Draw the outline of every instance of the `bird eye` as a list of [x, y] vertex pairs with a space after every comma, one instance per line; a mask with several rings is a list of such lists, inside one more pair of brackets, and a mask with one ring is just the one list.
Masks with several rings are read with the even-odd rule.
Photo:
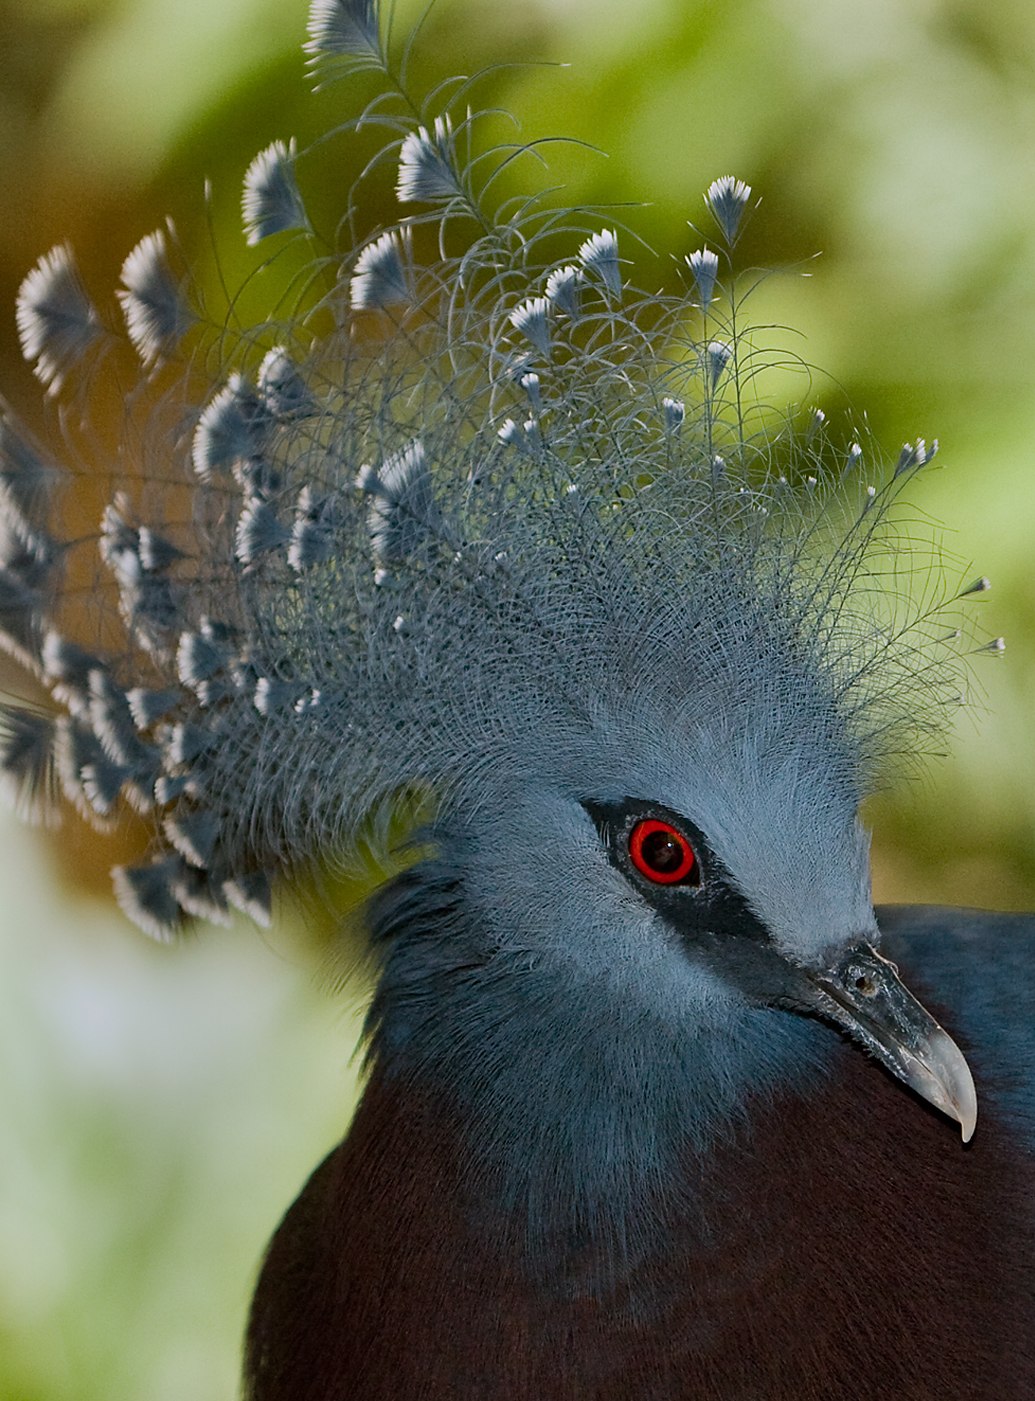
[[629, 855], [636, 870], [651, 882], [661, 884], [700, 884], [700, 871], [694, 851], [684, 835], [670, 823], [659, 819], [642, 819], [634, 825], [629, 836]]

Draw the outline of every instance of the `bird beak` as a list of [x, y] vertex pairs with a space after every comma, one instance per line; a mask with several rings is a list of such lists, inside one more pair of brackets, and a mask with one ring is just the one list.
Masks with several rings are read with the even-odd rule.
[[972, 1139], [977, 1117], [977, 1096], [970, 1069], [959, 1047], [901, 982], [896, 966], [865, 943], [858, 944], [829, 969], [808, 975], [810, 984], [819, 997], [818, 1012], [844, 1029], [852, 1038], [863, 1045], [896, 1076], [934, 1106], [959, 1122], [964, 1143]]

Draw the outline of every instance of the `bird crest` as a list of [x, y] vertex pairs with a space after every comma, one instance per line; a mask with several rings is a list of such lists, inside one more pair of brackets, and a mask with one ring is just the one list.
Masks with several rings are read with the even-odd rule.
[[[772, 353], [750, 321], [750, 292], [760, 274], [740, 267], [737, 245], [757, 200], [744, 180], [720, 176], [689, 215], [694, 251], [664, 264], [664, 291], [642, 286], [634, 221], [561, 205], [553, 192], [506, 195], [512, 166], [538, 175], [539, 144], [497, 139], [498, 118], [473, 106], [477, 81], [457, 80], [412, 94], [374, 0], [316, 0], [306, 48], [318, 83], [339, 83], [361, 69], [377, 74], [378, 95], [334, 134], [346, 146], [365, 125], [384, 133], [373, 168], [393, 171], [398, 216], [386, 227], [363, 227], [363, 179], [332, 235], [317, 230], [304, 196], [308, 150], [279, 139], [255, 156], [243, 181], [243, 235], [272, 269], [286, 249], [306, 267], [272, 316], [249, 328], [205, 310], [170, 225], [145, 236], [126, 258], [114, 307], [98, 311], [65, 244], [46, 253], [24, 281], [16, 308], [20, 341], [54, 413], [54, 442], [40, 443], [6, 410], [0, 428], [4, 546], [0, 643], [48, 692], [47, 703], [4, 707], [1, 756], [10, 794], [28, 817], [55, 812], [58, 795], [100, 825], [128, 805], [151, 826], [152, 857], [113, 874], [120, 904], [147, 933], [166, 939], [194, 916], [224, 921], [235, 907], [265, 924], [277, 874], [319, 859], [340, 859], [407, 794], [423, 794], [444, 821], [465, 820], [536, 791], [599, 799], [686, 792], [692, 818], [734, 853], [750, 843], [736, 813], [767, 813], [773, 838], [764, 857], [745, 855], [744, 892], [802, 855], [811, 870], [855, 829], [857, 806], [888, 764], [914, 752], [960, 698], [963, 643], [940, 598], [902, 596], [896, 502], [936, 448], [917, 438], [888, 461], [866, 436], [836, 435], [819, 408], [773, 412], [765, 393]], [[89, 401], [127, 346], [138, 366], [121, 440], [100, 485], [74, 465], [90, 438]], [[811, 846], [787, 813], [808, 811]], [[852, 888], [867, 889], [854, 857]]]

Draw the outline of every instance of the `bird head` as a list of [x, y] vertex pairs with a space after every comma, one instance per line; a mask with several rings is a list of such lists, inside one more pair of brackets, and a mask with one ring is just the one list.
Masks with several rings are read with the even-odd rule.
[[[858, 752], [831, 718], [829, 690], [775, 647], [775, 634], [757, 629], [755, 657], [738, 648], [701, 659], [702, 621], [686, 624], [675, 609], [661, 632], [677, 646], [645, 647], [628, 670], [607, 654], [576, 715], [546, 695], [507, 743], [496, 725], [490, 752], [478, 758], [479, 741], [470, 730], [457, 733], [471, 760], [471, 773], [452, 787], [437, 837], [439, 858], [459, 882], [459, 914], [448, 922], [457, 962], [487, 975], [465, 981], [460, 1018], [472, 1028], [477, 1057], [486, 1056], [489, 1025], [508, 1026], [523, 978], [543, 1036], [566, 1037], [576, 1023], [594, 1040], [603, 1026], [622, 1056], [676, 1041], [683, 1052], [670, 1069], [684, 1074], [684, 1059], [721, 1046], [722, 1074], [736, 1074], [731, 1032], [781, 1039], [760, 1010], [820, 1019], [837, 1027], [906, 1085], [960, 1123], [964, 1141], [975, 1131], [976, 1093], [964, 1056], [879, 952], [880, 935], [870, 896], [869, 835], [860, 817]], [[456, 982], [430, 984], [419, 951], [392, 986], [399, 1005], [427, 996], [433, 1045], [438, 1043], [444, 1007], [456, 999]], [[608, 644], [637, 635], [635, 617], [613, 617]], [[722, 634], [735, 622], [714, 605], [709, 617]], [[707, 1096], [700, 1060], [692, 1080], [699, 1101]], [[466, 1037], [451, 1025], [451, 1045]], [[740, 1068], [754, 1076], [751, 1057]]]
[[[2, 623], [8, 649], [48, 686], [63, 714], [9, 713], [1, 758], [20, 797], [36, 805], [56, 768], [66, 799], [102, 822], [125, 800], [153, 824], [152, 861], [115, 872], [121, 904], [150, 933], [166, 938], [193, 915], [225, 920], [232, 904], [265, 922], [275, 875], [354, 848], [406, 792], [431, 795], [430, 855], [375, 899], [369, 920], [386, 956], [374, 1013], [374, 1053], [393, 1063], [446, 1062], [451, 1084], [482, 1087], [499, 1120], [525, 1104], [524, 1137], [563, 1123], [573, 1098], [609, 1114], [617, 1097], [691, 1129], [700, 1104], [722, 1117], [749, 1073], [782, 1075], [804, 1044], [793, 1029], [817, 1017], [837, 1025], [899, 1078], [973, 1132], [976, 1097], [962, 1055], [879, 955], [860, 803], [895, 762], [920, 750], [959, 696], [958, 631], [903, 590], [895, 503], [935, 453], [919, 438], [888, 463], [865, 435], [837, 437], [818, 408], [772, 415], [763, 386], [773, 355], [752, 336], [736, 251], [752, 190], [733, 176], [713, 181], [674, 286], [670, 266], [638, 288], [619, 228], [533, 198], [516, 206], [497, 196], [497, 182], [524, 154], [446, 85], [416, 103], [394, 79], [373, 3], [314, 10], [309, 47], [313, 61], [377, 69], [385, 87], [369, 111], [397, 171], [398, 218], [339, 253], [312, 247], [300, 295], [296, 251], [315, 239], [297, 178], [308, 153], [280, 140], [256, 156], [244, 181], [247, 242], [287, 241], [286, 315], [235, 336], [236, 304], [216, 323], [171, 266], [167, 234], [149, 234], [125, 260], [119, 298], [149, 413], [140, 434], [163, 465], [147, 483], [127, 473], [94, 538], [58, 529], [54, 461], [6, 417], [1, 437], [7, 534]], [[18, 297], [21, 344], [51, 400], [112, 335], [63, 245], [39, 260]], [[85, 647], [64, 635], [67, 578], [83, 550], [95, 555], [109, 609]], [[515, 1084], [546, 1056], [541, 1083], [563, 1096], [548, 1116]], [[344, 229], [364, 205], [361, 178]], [[214, 360], [222, 377], [196, 396]], [[278, 261], [264, 249], [257, 281]]]

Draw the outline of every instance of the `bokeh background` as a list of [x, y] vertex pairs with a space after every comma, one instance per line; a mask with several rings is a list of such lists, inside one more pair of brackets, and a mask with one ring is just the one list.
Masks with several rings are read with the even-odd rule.
[[[766, 287], [765, 314], [800, 333], [800, 352], [830, 375], [809, 399], [855, 406], [890, 452], [918, 434], [942, 439], [942, 455], [912, 489], [919, 515], [935, 518], [960, 569], [991, 574], [994, 589], [974, 607], [986, 632], [1009, 638], [1004, 658], [975, 658], [976, 700], [941, 757], [872, 807], [878, 897], [1035, 909], [1035, 50], [1035, 9], [1028, 0], [525, 0], [440, 0], [426, 22], [417, 74], [430, 78], [514, 59], [485, 80], [480, 97], [517, 112], [525, 138], [565, 132], [609, 154], [555, 148], [550, 177], [569, 182], [572, 202], [645, 204], [623, 214], [654, 248], [690, 252], [706, 183], [732, 170], [765, 197], [748, 233], [750, 258], [797, 269]], [[3, 815], [0, 848], [0, 1401], [214, 1401], [236, 1395], [237, 1357], [250, 1285], [265, 1238], [306, 1173], [344, 1130], [354, 1098], [362, 979], [332, 992], [321, 974], [327, 930], [288, 901], [275, 933], [203, 931], [173, 949], [153, 947], [121, 919], [108, 894], [107, 864], [140, 840], [130, 828], [101, 845], [72, 822], [56, 834], [30, 833]], [[253, 153], [276, 137], [308, 138], [364, 101], [364, 79], [312, 97], [299, 50], [306, 18], [303, 0], [0, 0], [0, 384], [7, 399], [33, 420], [39, 396], [17, 353], [12, 301], [22, 275], [51, 243], [70, 235], [93, 289], [114, 286], [123, 254], [168, 212], [211, 278], [216, 247], [231, 285], [249, 265], [236, 232], [241, 177]], [[357, 167], [340, 144], [324, 156], [306, 193], [327, 213], [340, 208]], [[400, 0], [395, 23], [405, 33], [419, 7]], [[204, 176], [214, 183], [208, 214], [201, 198]]]

